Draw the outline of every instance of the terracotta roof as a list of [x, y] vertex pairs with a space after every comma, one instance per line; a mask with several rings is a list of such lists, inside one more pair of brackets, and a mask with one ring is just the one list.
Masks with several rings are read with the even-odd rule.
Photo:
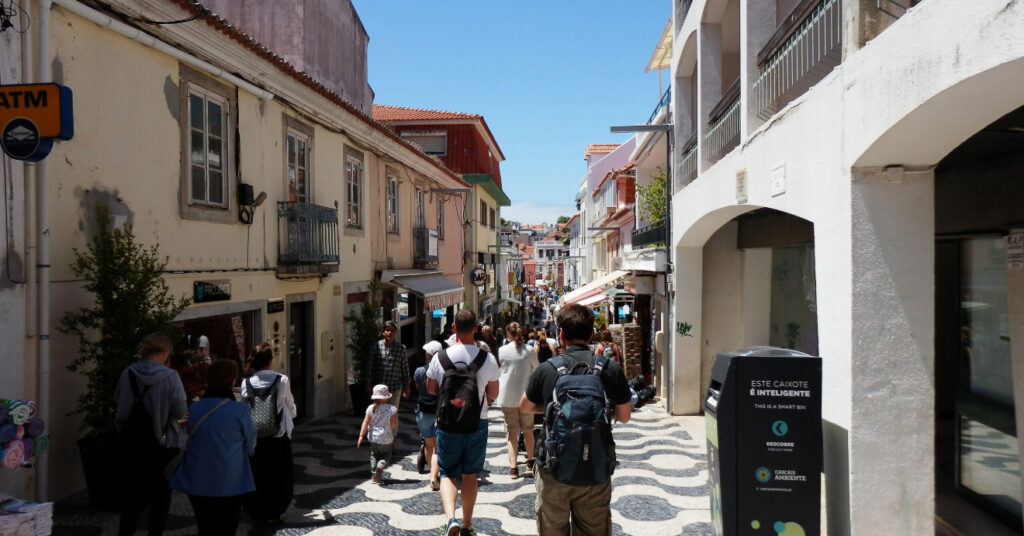
[[416, 108], [374, 104], [372, 108], [372, 114], [374, 119], [378, 121], [401, 121], [471, 119], [482, 119], [482, 116], [475, 114], [424, 109]]
[[584, 158], [593, 154], [606, 154], [611, 152], [618, 148], [620, 144], [588, 144], [585, 149]]
[[278, 67], [281, 71], [309, 87], [368, 125], [409, 149], [425, 160], [462, 184], [468, 186], [459, 175], [446, 167], [439, 160], [426, 154], [417, 146], [403, 139], [395, 132], [365, 114], [348, 101], [307, 74], [301, 71], [255, 39], [209, 9], [197, 0], [173, 0], [171, 1], [187, 11], [196, 13], [197, 18], [244, 46], [254, 53]]

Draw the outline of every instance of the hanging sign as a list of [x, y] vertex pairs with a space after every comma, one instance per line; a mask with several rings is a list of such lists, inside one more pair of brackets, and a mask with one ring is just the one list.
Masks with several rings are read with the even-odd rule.
[[74, 133], [73, 122], [72, 93], [70, 88], [56, 84], [20, 84], [18, 85], [0, 85], [0, 148], [11, 158], [28, 161], [39, 161], [46, 157], [52, 148], [54, 139], [70, 140]]
[[478, 267], [472, 270], [470, 274], [470, 279], [473, 285], [480, 287], [485, 285], [488, 279], [488, 275], [484, 268]]

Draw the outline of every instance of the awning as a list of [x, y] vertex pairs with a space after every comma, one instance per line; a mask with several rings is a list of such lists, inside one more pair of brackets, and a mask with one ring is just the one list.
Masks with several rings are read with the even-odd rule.
[[464, 301], [464, 287], [453, 282], [438, 271], [420, 270], [396, 270], [383, 272], [381, 280], [386, 283], [390, 283], [402, 287], [419, 296], [423, 299], [427, 310], [434, 310], [457, 304]]
[[518, 306], [522, 306], [522, 302], [516, 299], [512, 298], [505, 298], [501, 301], [512, 303]]
[[561, 300], [563, 304], [575, 303], [599, 291], [603, 291], [605, 287], [610, 285], [619, 279], [629, 274], [629, 271], [617, 270], [593, 281], [563, 296]]
[[582, 306], [591, 306], [601, 302], [608, 298], [608, 295], [604, 292], [598, 292], [598, 293], [587, 297], [582, 299], [577, 303]]

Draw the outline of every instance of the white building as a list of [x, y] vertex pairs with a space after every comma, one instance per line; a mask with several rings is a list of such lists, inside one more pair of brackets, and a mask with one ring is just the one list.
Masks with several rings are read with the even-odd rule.
[[699, 414], [715, 353], [758, 344], [794, 347], [823, 357], [824, 474], [828, 535], [933, 535], [951, 527], [965, 535], [1021, 532], [1020, 430], [1024, 421], [1024, 263], [1021, 258], [1024, 188], [1018, 177], [1024, 163], [1024, 94], [1018, 88], [1024, 77], [1024, 3], [999, 0], [926, 0], [905, 11], [895, 2], [764, 0], [674, 0], [671, 112], [675, 129], [671, 242], [674, 271], [674, 321], [689, 328], [673, 332], [668, 407], [675, 414]]

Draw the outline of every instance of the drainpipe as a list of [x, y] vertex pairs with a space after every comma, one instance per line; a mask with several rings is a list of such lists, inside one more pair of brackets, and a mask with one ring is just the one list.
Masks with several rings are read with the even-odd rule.
[[[50, 391], [50, 256], [49, 242], [50, 236], [50, 208], [49, 203], [50, 185], [49, 160], [44, 158], [36, 164], [37, 241], [38, 249], [37, 257], [38, 283], [38, 395], [39, 413], [44, 422], [50, 422], [50, 409], [52, 402]], [[50, 63], [50, 12], [52, 5], [52, 0], [39, 0], [36, 24], [39, 38], [37, 54], [36, 78], [39, 83], [52, 82]], [[49, 498], [48, 456], [40, 456], [37, 461], [37, 496], [44, 500]]]
[[[34, 162], [22, 161], [24, 188], [24, 196], [25, 284], [25, 298], [26, 302], [25, 317], [25, 334], [28, 339], [34, 338], [37, 334], [36, 327], [37, 311], [36, 290], [36, 250], [35, 195], [34, 191], [36, 167]], [[35, 80], [34, 74], [32, 37], [30, 33], [22, 41], [22, 82], [27, 83]], [[29, 16], [26, 10], [21, 10], [24, 25], [28, 25]], [[34, 348], [34, 343], [26, 343], [26, 351], [33, 352], [28, 347]]]

